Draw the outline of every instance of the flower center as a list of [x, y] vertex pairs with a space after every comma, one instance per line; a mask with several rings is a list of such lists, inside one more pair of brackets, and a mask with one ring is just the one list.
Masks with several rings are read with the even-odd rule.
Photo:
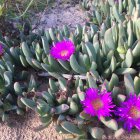
[[140, 118], [140, 111], [137, 107], [133, 106], [132, 106], [129, 112], [129, 115], [133, 118], [137, 119]]
[[68, 50], [64, 50], [63, 51], [62, 50], [60, 54], [62, 55], [60, 56], [67, 56], [68, 54]]
[[96, 111], [102, 108], [103, 107], [103, 103], [101, 99], [98, 98], [92, 101], [92, 105], [95, 111], [96, 109]]

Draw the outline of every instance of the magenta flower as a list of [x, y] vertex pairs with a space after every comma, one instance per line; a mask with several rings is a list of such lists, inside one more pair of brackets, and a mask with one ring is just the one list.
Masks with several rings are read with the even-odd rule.
[[135, 95], [130, 94], [130, 97], [125, 101], [121, 103], [120, 107], [118, 107], [116, 113], [114, 113], [120, 117], [119, 120], [123, 122], [124, 122], [124, 128], [128, 130], [130, 132], [133, 127], [136, 127], [140, 132], [140, 97], [138, 97], [134, 94]]
[[58, 42], [51, 48], [50, 55], [51, 53], [52, 57], [54, 57], [55, 59], [68, 60], [69, 60], [71, 55], [75, 52], [75, 47], [72, 41], [68, 40], [62, 40], [64, 41]]
[[111, 114], [110, 113], [114, 110], [111, 110], [115, 105], [112, 104], [112, 99], [110, 95], [111, 95], [111, 93], [106, 91], [107, 90], [105, 90], [100, 93], [99, 94], [99, 90], [94, 88], [91, 88], [87, 89], [87, 90], [85, 94], [85, 100], [81, 101], [81, 102], [83, 105], [85, 113], [90, 114], [92, 116], [98, 116], [99, 120], [101, 116], [102, 117], [111, 116]]
[[2, 44], [0, 44], [0, 56], [2, 56], [4, 52], [4, 49]]

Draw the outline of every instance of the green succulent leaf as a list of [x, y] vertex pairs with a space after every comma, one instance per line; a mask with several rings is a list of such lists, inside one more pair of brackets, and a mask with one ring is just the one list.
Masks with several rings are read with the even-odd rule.
[[46, 115], [48, 116], [44, 116], [42, 117], [41, 115], [40, 120], [40, 121], [45, 124], [48, 123], [50, 123], [52, 120], [52, 116], [50, 115]]
[[128, 74], [135, 74], [136, 72], [136, 70], [132, 68], [120, 68], [116, 70], [115, 73], [118, 74], [123, 74], [121, 75]]
[[92, 88], [97, 88], [97, 86], [94, 78], [93, 77], [90, 73], [87, 73], [87, 80], [89, 84], [89, 87]]
[[139, 94], [140, 92], [140, 79], [137, 75], [134, 79], [134, 87], [136, 94]]
[[132, 52], [135, 59], [139, 59], [140, 57], [140, 42], [139, 40]]
[[77, 127], [77, 126], [70, 122], [66, 121], [65, 121], [61, 123], [61, 126], [67, 131], [72, 134], [77, 135], [83, 135], [84, 132]]
[[20, 84], [18, 83], [20, 82], [15, 82], [14, 85], [14, 89], [16, 94], [18, 95], [22, 95], [22, 89]]
[[62, 126], [58, 125], [56, 125], [55, 129], [58, 133], [63, 134], [69, 134], [69, 132], [65, 130]]
[[6, 71], [4, 72], [5, 86], [8, 87], [12, 84], [13, 79], [12, 72], [10, 71]]
[[21, 48], [23, 52], [26, 57], [32, 58], [32, 54], [31, 51], [28, 46], [26, 42], [24, 42], [21, 44]]
[[23, 66], [26, 67], [29, 65], [27, 61], [24, 56], [20, 55], [19, 58], [20, 56], [20, 60]]
[[27, 106], [28, 107], [34, 110], [35, 110], [35, 109], [37, 106], [36, 102], [30, 99], [25, 98], [21, 98], [21, 102]]
[[67, 112], [69, 110], [69, 106], [66, 104], [61, 104], [61, 105], [56, 107], [55, 110], [55, 114], [61, 114]]
[[35, 79], [33, 75], [31, 75], [30, 80], [28, 86], [28, 91], [31, 91], [36, 89], [37, 85]]
[[93, 45], [89, 42], [88, 41], [85, 45], [85, 46], [87, 50], [90, 61], [92, 64], [93, 61], [96, 62], [96, 53]]
[[50, 78], [49, 81], [49, 85], [52, 91], [57, 92], [58, 90], [58, 88], [54, 80]]
[[89, 131], [93, 138], [98, 139], [102, 139], [103, 133], [104, 135], [104, 130], [102, 128], [96, 127], [92, 127], [94, 128], [89, 127]]
[[76, 72], [81, 74], [86, 73], [86, 69], [85, 69], [81, 66], [79, 65], [74, 55], [73, 54], [70, 58], [70, 64], [73, 70]]
[[50, 49], [48, 41], [46, 37], [43, 36], [41, 37], [44, 51], [46, 55], [48, 55], [50, 51]]
[[111, 60], [111, 64], [110, 67], [112, 72], [114, 72], [116, 68], [116, 62], [117, 64], [116, 59], [114, 56], [113, 56]]
[[63, 77], [59, 77], [61, 78], [58, 78], [58, 80], [61, 90], [66, 91], [67, 89], [67, 82]]
[[78, 113], [79, 109], [78, 110], [78, 105], [73, 101], [71, 101], [70, 104], [69, 114], [74, 114]]
[[114, 49], [112, 50], [116, 49], [116, 46], [114, 40], [113, 41], [112, 29], [111, 28], [109, 29], [105, 32], [104, 38], [106, 46], [107, 47], [110, 49]]
[[124, 63], [124, 67], [126, 68], [130, 68], [132, 66], [133, 62], [133, 54], [131, 49], [128, 49], [127, 54], [126, 52], [126, 57]]
[[113, 74], [109, 83], [109, 90], [112, 91], [114, 87], [114, 86], [118, 86], [119, 82], [119, 79], [117, 75], [113, 73]]
[[54, 105], [53, 98], [48, 92], [43, 92], [42, 95], [42, 97], [46, 100], [48, 104], [53, 105]]
[[115, 119], [105, 120], [105, 118], [102, 118], [101, 121], [109, 128], [113, 130], [117, 130], [118, 128], [118, 124], [116, 120]]
[[124, 77], [124, 82], [127, 94], [134, 93], [135, 89], [134, 91], [134, 83], [131, 75], [129, 74], [125, 74]]

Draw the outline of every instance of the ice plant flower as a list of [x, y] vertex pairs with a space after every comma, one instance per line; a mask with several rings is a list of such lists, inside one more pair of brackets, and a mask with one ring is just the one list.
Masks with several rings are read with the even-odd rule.
[[75, 52], [75, 47], [73, 42], [69, 40], [64, 40], [60, 42], [57, 42], [51, 49], [50, 53], [53, 58], [63, 60], [69, 60], [71, 55]]
[[100, 90], [93, 88], [89, 88], [88, 90], [87, 88], [85, 95], [85, 99], [82, 101], [81, 102], [83, 106], [84, 110], [84, 112], [92, 116], [96, 116], [100, 119], [102, 117], [104, 117], [111, 116], [111, 112], [113, 111], [112, 109], [114, 106], [112, 102], [112, 99], [110, 95], [111, 95], [111, 92], [108, 92], [105, 90], [101, 92], [98, 91]]
[[2, 44], [0, 44], [0, 56], [2, 56], [4, 52], [4, 49]]
[[132, 95], [131, 93], [129, 97], [127, 100], [121, 103], [120, 107], [118, 107], [115, 114], [118, 116], [119, 116], [119, 120], [124, 123], [124, 128], [130, 132], [134, 126], [135, 127], [140, 131], [140, 97], [137, 97], [136, 94]]

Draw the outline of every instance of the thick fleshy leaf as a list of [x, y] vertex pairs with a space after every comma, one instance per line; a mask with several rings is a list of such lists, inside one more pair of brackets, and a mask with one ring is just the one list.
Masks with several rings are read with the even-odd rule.
[[84, 132], [81, 130], [74, 124], [70, 122], [66, 121], [65, 121], [61, 123], [61, 126], [67, 131], [75, 135], [83, 135]]

